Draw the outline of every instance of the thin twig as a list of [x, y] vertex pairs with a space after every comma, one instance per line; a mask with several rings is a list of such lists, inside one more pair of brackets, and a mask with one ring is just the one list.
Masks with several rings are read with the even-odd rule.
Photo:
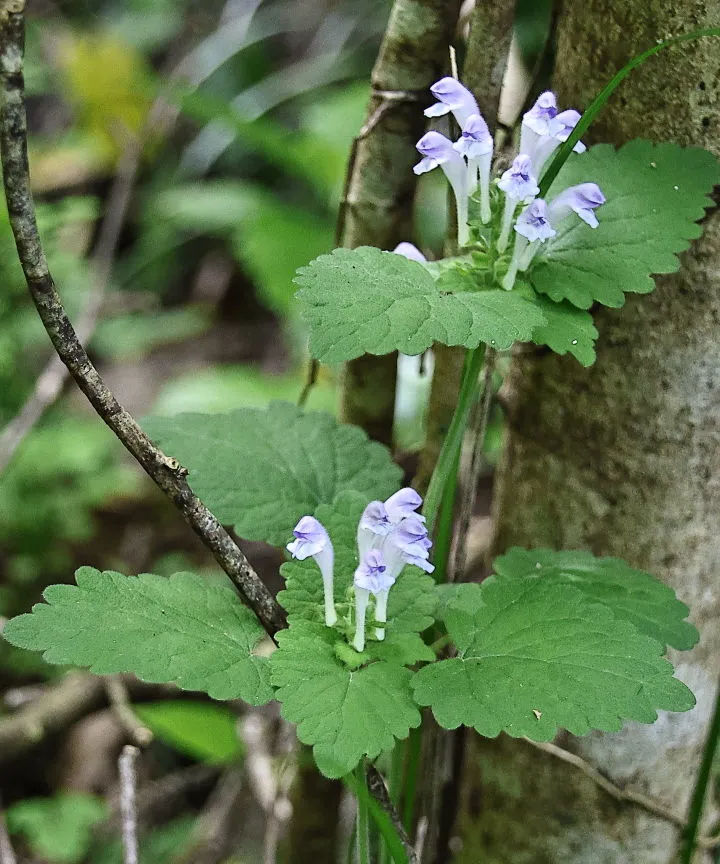
[[375, 766], [369, 762], [367, 769], [367, 785], [370, 793], [382, 809], [389, 817], [397, 834], [401, 841], [408, 860], [408, 864], [418, 864], [418, 858], [412, 843], [406, 831], [401, 818], [390, 798], [385, 782]]
[[0, 864], [17, 864], [17, 860], [6, 825], [4, 813], [0, 808]]
[[460, 510], [452, 563], [448, 570], [450, 582], [461, 581], [466, 566], [468, 533], [477, 495], [477, 490], [483, 462], [482, 454], [492, 402], [492, 380], [497, 354], [496, 350], [488, 347], [485, 356], [485, 369], [483, 389], [480, 399], [473, 406], [468, 427], [472, 447], [469, 467], [461, 491]]
[[121, 827], [121, 833], [123, 853], [123, 864], [138, 864], [137, 811], [136, 803], [137, 787], [137, 761], [140, 755], [140, 750], [132, 745], [125, 745], [119, 759]]
[[153, 733], [137, 716], [133, 710], [127, 688], [119, 675], [111, 675], [104, 678], [103, 680], [109, 703], [117, 719], [134, 744], [141, 748], [148, 746], [153, 740]]
[[[527, 738], [522, 738], [530, 745], [535, 748], [555, 757], [579, 770], [616, 801], [623, 803], [630, 803], [672, 824], [682, 831], [686, 829], [687, 822], [679, 815], [657, 800], [638, 792], [620, 787], [608, 779], [596, 768], [581, 757], [566, 750], [550, 742], [537, 742]], [[696, 841], [697, 845], [705, 849], [720, 848], [720, 837], [699, 836]]]
[[11, 12], [3, 29], [0, 62], [4, 99], [0, 127], [0, 143], [2, 147], [3, 178], [10, 219], [20, 260], [32, 298], [56, 351], [98, 414], [159, 487], [176, 506], [231, 579], [271, 636], [285, 625], [284, 613], [237, 545], [217, 519], [193, 492], [186, 479], [187, 470], [155, 446], [135, 420], [119, 403], [91, 362], [68, 318], [49, 272], [38, 231], [28, 172], [27, 133], [23, 72], [24, 18], [22, 13]]
[[240, 801], [244, 786], [242, 769], [234, 767], [228, 769], [221, 777], [207, 801], [195, 825], [189, 847], [176, 860], [177, 864], [216, 864], [225, 860], [230, 851], [234, 833], [237, 828]]
[[0, 722], [0, 765], [23, 755], [50, 734], [68, 727], [81, 717], [101, 706], [105, 702], [102, 681], [94, 676], [82, 674], [70, 674], [58, 684], [47, 691], [41, 698], [24, 706]]

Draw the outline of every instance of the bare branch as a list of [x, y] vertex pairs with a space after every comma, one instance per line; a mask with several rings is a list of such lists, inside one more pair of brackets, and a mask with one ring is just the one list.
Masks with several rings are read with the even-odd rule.
[[104, 678], [103, 680], [109, 703], [118, 721], [134, 744], [141, 748], [148, 746], [153, 740], [153, 733], [137, 716], [133, 710], [127, 688], [121, 676], [117, 675], [111, 675]]
[[23, 72], [24, 22], [23, 13], [10, 13], [2, 33], [0, 60], [4, 101], [0, 125], [0, 143], [2, 147], [3, 178], [10, 219], [20, 260], [33, 301], [57, 353], [98, 414], [159, 487], [175, 505], [233, 582], [271, 636], [285, 625], [284, 613], [236, 544], [217, 519], [193, 492], [186, 479], [187, 470], [156, 447], [130, 414], [121, 406], [91, 362], [67, 316], [48, 269], [38, 232], [28, 173], [27, 134]]
[[136, 803], [137, 789], [137, 761], [140, 755], [139, 749], [130, 745], [125, 745], [119, 759], [120, 792], [121, 830], [123, 853], [123, 864], [138, 864], [137, 811]]

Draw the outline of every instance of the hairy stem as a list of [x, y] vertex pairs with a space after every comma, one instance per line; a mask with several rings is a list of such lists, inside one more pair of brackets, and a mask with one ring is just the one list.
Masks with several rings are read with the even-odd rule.
[[23, 60], [24, 40], [24, 17], [22, 12], [9, 12], [0, 34], [0, 72], [4, 99], [0, 121], [0, 140], [4, 186], [10, 220], [21, 265], [35, 306], [58, 355], [97, 413], [181, 513], [230, 578], [271, 636], [285, 625], [284, 613], [236, 544], [214, 515], [193, 492], [186, 478], [187, 470], [156, 447], [132, 416], [121, 406], [93, 365], [67, 316], [49, 270], [39, 235], [30, 185], [27, 149], [27, 123], [24, 96]]

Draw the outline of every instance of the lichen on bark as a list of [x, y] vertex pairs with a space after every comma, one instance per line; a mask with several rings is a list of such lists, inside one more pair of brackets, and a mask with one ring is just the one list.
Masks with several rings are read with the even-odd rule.
[[[498, 478], [495, 506], [497, 552], [511, 545], [589, 549], [598, 555], [617, 555], [665, 580], [689, 606], [703, 637], [692, 653], [672, 656], [681, 678], [695, 691], [699, 705], [687, 714], [663, 715], [653, 727], [633, 725], [619, 733], [560, 741], [621, 785], [629, 782], [681, 814], [686, 810], [713, 701], [714, 682], [720, 665], [719, 599], [714, 587], [720, 562], [717, 515], [720, 511], [720, 270], [720, 219], [715, 211], [706, 217], [704, 237], [682, 256], [682, 272], [658, 279], [654, 294], [629, 297], [623, 309], [597, 311], [598, 361], [590, 370], [541, 350], [516, 355], [511, 375], [506, 450]], [[468, 758], [459, 831], [464, 845], [457, 862], [541, 862], [667, 864], [675, 860], [676, 827], [631, 805], [620, 806], [575, 769], [508, 739], [485, 741], [475, 738]], [[609, 102], [587, 138], [619, 144], [634, 137], [705, 147], [720, 156], [720, 40], [707, 39], [664, 51], [631, 75]], [[720, 3], [697, 0], [566, 0], [559, 25], [555, 84], [561, 104], [584, 108], [615, 70], [658, 39], [698, 28], [720, 26]]]

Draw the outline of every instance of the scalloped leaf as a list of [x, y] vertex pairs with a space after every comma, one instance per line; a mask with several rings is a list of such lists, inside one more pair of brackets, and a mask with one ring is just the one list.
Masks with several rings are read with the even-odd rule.
[[526, 736], [534, 740], [551, 740], [560, 727], [580, 736], [592, 730], [618, 731], [626, 719], [652, 724], [659, 710], [686, 711], [694, 706], [694, 696], [682, 682], [674, 678], [671, 664], [662, 658], [663, 646], [657, 641], [639, 633], [628, 621], [615, 618], [608, 607], [589, 602], [581, 590], [531, 577], [499, 579], [493, 576], [481, 585], [458, 586], [455, 599], [450, 601], [444, 616], [448, 631], [458, 649], [458, 657], [428, 665], [415, 674], [412, 685], [417, 703], [430, 706], [439, 725], [452, 729], [462, 724], [473, 727], [482, 735], [495, 738], [502, 730], [514, 737]]
[[[369, 657], [406, 665], [434, 660], [435, 655], [419, 635], [433, 623], [433, 613], [436, 601], [434, 580], [418, 568], [406, 566], [389, 594], [386, 634], [384, 641], [375, 641], [370, 621], [365, 652]], [[335, 567], [334, 592], [338, 614], [341, 618], [348, 615], [353, 602], [351, 592], [354, 572], [358, 565], [356, 534], [359, 519], [369, 500], [358, 493], [344, 492], [332, 504], [319, 507], [316, 516], [326, 528], [333, 543]], [[304, 561], [292, 560], [282, 565], [281, 572], [286, 581], [286, 588], [278, 594], [278, 600], [288, 613], [288, 621], [291, 626], [307, 622], [322, 624], [324, 620], [323, 587], [319, 570], [312, 558]]]
[[396, 350], [412, 355], [422, 353], [435, 342], [476, 348], [482, 341], [504, 350], [515, 342], [529, 340], [534, 329], [546, 322], [541, 310], [516, 293], [497, 289], [451, 292], [443, 290], [425, 267], [400, 255], [370, 247], [340, 249], [319, 257], [298, 271], [294, 281], [300, 288], [296, 295], [311, 331], [310, 348], [313, 356], [326, 363], [348, 361], [365, 353], [386, 354]]
[[582, 309], [588, 309], [595, 301], [611, 307], [623, 306], [626, 292], [647, 293], [656, 287], [652, 275], [676, 272], [681, 264], [678, 257], [701, 233], [700, 221], [712, 203], [709, 197], [714, 185], [720, 182], [720, 165], [713, 155], [699, 148], [683, 148], [671, 143], [654, 144], [638, 138], [617, 150], [610, 144], [593, 146], [586, 154], [572, 156], [565, 164], [547, 197], [566, 187], [581, 182], [596, 182], [605, 194], [606, 202], [598, 211], [600, 226], [594, 230], [578, 219], [567, 220], [560, 228], [556, 237], [547, 243], [529, 276], [535, 288], [557, 302], [565, 300]]
[[230, 588], [208, 584], [202, 577], [191, 573], [176, 573], [168, 579], [151, 573], [129, 577], [113, 571], [102, 572], [85, 566], [76, 572], [76, 585], [53, 585], [44, 592], [45, 603], [36, 604], [31, 612], [8, 621], [2, 636], [17, 647], [44, 652], [43, 657], [48, 663], [86, 667], [98, 674], [133, 673], [147, 682], [176, 684], [183, 689], [203, 691], [218, 700], [240, 699], [257, 706], [272, 700], [267, 659], [253, 654], [254, 646], [265, 634], [257, 619]]
[[585, 594], [588, 600], [608, 606], [617, 618], [625, 619], [634, 625], [638, 631], [678, 650], [688, 650], [696, 644], [699, 638], [698, 630], [686, 619], [689, 613], [688, 607], [677, 599], [672, 589], [647, 572], [632, 568], [621, 559], [606, 557], [596, 557], [585, 551], [555, 551], [547, 549], [528, 550], [514, 546], [494, 561], [493, 567], [499, 578], [537, 578], [548, 584], [572, 586]]
[[147, 421], [148, 432], [166, 452], [188, 467], [192, 487], [224, 524], [232, 525], [241, 537], [282, 546], [290, 539], [294, 525], [302, 515], [314, 514], [320, 504], [332, 502], [338, 491], [352, 489], [364, 494], [367, 500], [387, 497], [398, 489], [402, 471], [393, 463], [388, 449], [369, 440], [364, 432], [356, 426], [340, 424], [328, 414], [303, 411], [290, 403], [272, 402], [267, 409], [243, 409], [225, 414], [182, 414], [169, 418], [152, 418]]
[[338, 659], [334, 647], [338, 633], [321, 625], [303, 623], [278, 633], [279, 648], [271, 657], [272, 682], [278, 689], [275, 697], [282, 703], [281, 716], [297, 725], [298, 738], [304, 743], [312, 746], [317, 765], [325, 776], [337, 778], [349, 773], [364, 756], [373, 759], [409, 734], [410, 729], [420, 725], [421, 715], [413, 701], [410, 688], [411, 672], [400, 665], [379, 661], [353, 671]]

